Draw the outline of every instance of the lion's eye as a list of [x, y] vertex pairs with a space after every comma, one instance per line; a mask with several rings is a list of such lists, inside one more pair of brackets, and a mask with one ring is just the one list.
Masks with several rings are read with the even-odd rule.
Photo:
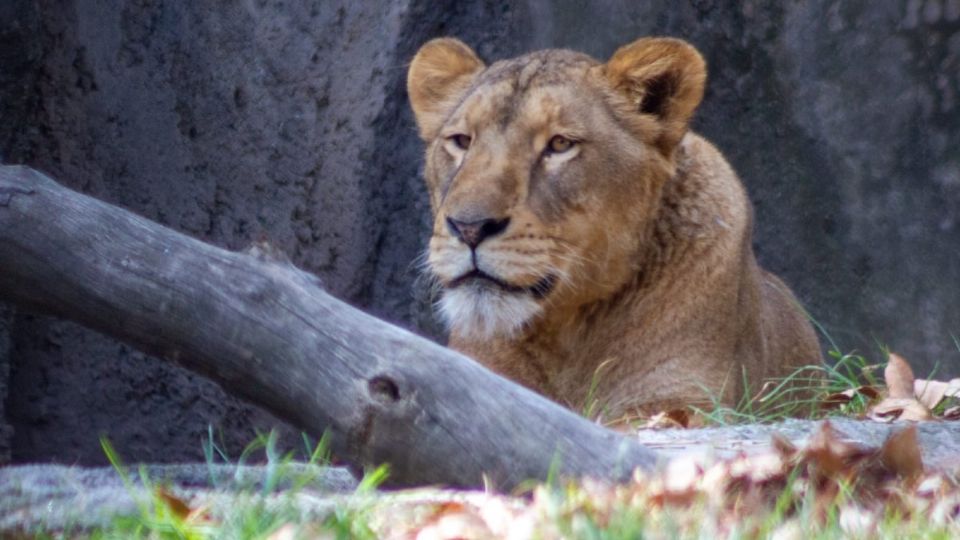
[[456, 134], [449, 137], [459, 149], [463, 150], [467, 150], [470, 146], [472, 139], [470, 136], [463, 134]]
[[559, 135], [557, 135], [551, 138], [547, 146], [547, 151], [554, 154], [563, 153], [571, 149], [574, 145], [574, 141]]

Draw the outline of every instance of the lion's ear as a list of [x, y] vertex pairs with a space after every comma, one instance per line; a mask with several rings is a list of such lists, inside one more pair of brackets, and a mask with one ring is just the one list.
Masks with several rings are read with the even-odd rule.
[[695, 47], [682, 40], [670, 38], [642, 38], [617, 50], [604, 67], [605, 75], [612, 86], [626, 96], [632, 105], [635, 112], [655, 116], [661, 123], [662, 133], [657, 143], [665, 153], [670, 153], [686, 132], [688, 123], [703, 96], [706, 77], [706, 63]]
[[439, 38], [430, 41], [421, 47], [411, 62], [407, 78], [407, 88], [410, 101], [418, 125], [421, 138], [428, 141], [436, 137], [447, 116], [467, 89], [474, 76], [486, 66], [467, 45], [457, 39], [449, 38]]

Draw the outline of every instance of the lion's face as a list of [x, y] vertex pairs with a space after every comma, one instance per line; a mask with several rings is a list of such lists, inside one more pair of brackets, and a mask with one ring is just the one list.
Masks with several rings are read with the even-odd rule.
[[[428, 142], [425, 174], [435, 219], [428, 254], [429, 267], [444, 289], [440, 307], [453, 332], [478, 338], [515, 335], [539, 318], [562, 315], [584, 304], [612, 295], [633, 277], [642, 261], [646, 232], [657, 210], [661, 185], [673, 170], [670, 156], [679, 136], [672, 134], [660, 110], [638, 111], [644, 88], [624, 87], [624, 74], [614, 72], [613, 62], [603, 65], [586, 56], [559, 49], [537, 53], [485, 67], [464, 44], [450, 39], [433, 41], [422, 49], [411, 67], [409, 86], [422, 137]], [[648, 89], [646, 95], [662, 108], [670, 105]]]

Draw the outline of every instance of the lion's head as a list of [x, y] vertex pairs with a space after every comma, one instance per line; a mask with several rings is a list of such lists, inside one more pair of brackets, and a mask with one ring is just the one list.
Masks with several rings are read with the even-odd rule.
[[706, 66], [697, 51], [683, 41], [661, 38], [641, 39], [617, 51], [605, 65], [579, 52], [547, 50], [486, 66], [463, 42], [444, 38], [431, 41], [418, 52], [409, 69], [408, 91], [421, 136], [427, 145], [425, 175], [435, 220], [429, 247], [429, 267], [442, 286], [441, 311], [454, 332], [478, 338], [515, 336], [540, 320], [569, 318], [579, 307], [614, 295], [642, 271], [663, 183], [673, 174], [675, 150], [703, 93]]

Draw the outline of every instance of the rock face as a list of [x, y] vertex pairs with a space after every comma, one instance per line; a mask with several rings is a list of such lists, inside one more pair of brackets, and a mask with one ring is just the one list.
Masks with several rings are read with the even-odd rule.
[[[606, 58], [616, 47], [642, 35], [673, 35], [690, 40], [704, 52], [711, 70], [708, 92], [694, 126], [723, 150], [746, 183], [756, 207], [756, 247], [762, 264], [783, 276], [844, 352], [855, 348], [877, 359], [877, 340], [906, 355], [922, 375], [939, 363], [938, 374], [960, 375], [960, 355], [950, 336], [960, 328], [960, 262], [960, 0], [757, 2], [723, 3], [706, 0], [603, 3], [485, 0], [442, 9], [428, 1], [196, 2], [113, 0], [68, 3], [7, 0], [0, 11], [0, 160], [39, 168], [68, 185], [215, 244], [236, 249], [264, 237], [322, 279], [331, 292], [378, 315], [429, 335], [443, 337], [431, 314], [427, 286], [418, 280], [417, 259], [428, 236], [428, 208], [418, 171], [421, 152], [403, 88], [406, 64], [421, 43], [440, 34], [460, 36], [489, 61], [544, 47], [568, 47]], [[0, 408], [14, 435], [0, 428], [0, 454], [8, 442], [14, 461], [57, 460], [73, 463], [105, 463], [97, 436], [105, 433], [128, 461], [172, 461], [199, 458], [208, 423], [224, 433], [224, 445], [235, 451], [277, 420], [228, 397], [209, 382], [65, 321], [0, 310]]]

